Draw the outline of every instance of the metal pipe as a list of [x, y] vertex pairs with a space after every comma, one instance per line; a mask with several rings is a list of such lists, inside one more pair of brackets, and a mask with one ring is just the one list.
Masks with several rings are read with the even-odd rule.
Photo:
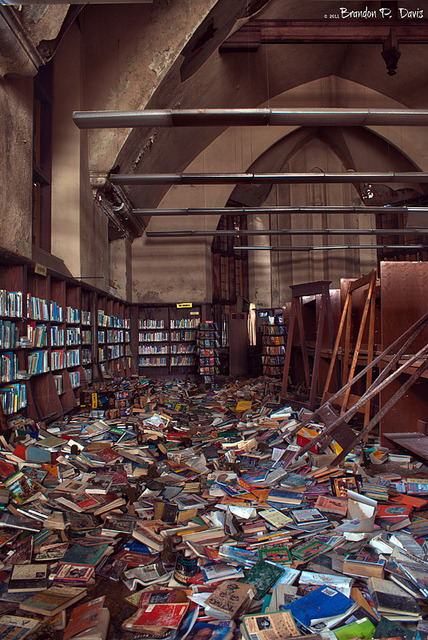
[[122, 185], [184, 185], [203, 184], [207, 185], [224, 184], [288, 184], [341, 183], [428, 183], [428, 173], [422, 172], [401, 172], [366, 173], [358, 172], [332, 173], [321, 172], [315, 173], [308, 173], [199, 173], [131, 174], [118, 174], [110, 176], [110, 180], [113, 184]]
[[219, 237], [238, 236], [282, 236], [305, 235], [417, 235], [428, 234], [428, 229], [300, 229], [292, 230], [289, 229], [285, 230], [225, 230], [201, 231], [197, 230], [193, 231], [184, 230], [170, 231], [146, 231], [147, 238], [166, 237], [184, 237], [207, 236]]
[[192, 208], [138, 209], [133, 209], [132, 214], [146, 216], [185, 216], [208, 215], [219, 216], [224, 215], [228, 216], [245, 215], [288, 214], [304, 214], [323, 213], [334, 214], [355, 213], [388, 214], [392, 213], [397, 214], [428, 214], [428, 207], [390, 207], [384, 206], [380, 207], [352, 206], [318, 206], [296, 207], [288, 206], [282, 207], [278, 207], [253, 207], [255, 208], [243, 207], [203, 208]]
[[133, 111], [75, 111], [72, 116], [75, 123], [80, 129], [97, 128], [160, 127], [219, 126], [411, 126], [428, 125], [428, 110], [424, 109], [409, 110], [405, 109], [312, 109], [302, 108], [298, 109], [262, 108], [260, 109], [168, 109]]
[[263, 246], [243, 246], [245, 247], [237, 246], [233, 247], [234, 250], [246, 251], [250, 251], [254, 250], [259, 251], [288, 251], [286, 252], [295, 251], [321, 251], [326, 250], [363, 249], [397, 249], [401, 250], [418, 249], [428, 249], [428, 245], [341, 245], [339, 246], [329, 245], [323, 246], [295, 246], [285, 247]]

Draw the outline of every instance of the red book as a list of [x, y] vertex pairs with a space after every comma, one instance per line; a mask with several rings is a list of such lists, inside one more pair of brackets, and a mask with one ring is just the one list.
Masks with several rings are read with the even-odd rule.
[[393, 505], [378, 505], [376, 515], [376, 517], [385, 518], [389, 520], [399, 520], [405, 517], [408, 517], [413, 507], [405, 504], [395, 504]]
[[66, 640], [80, 633], [98, 625], [101, 616], [101, 612], [104, 604], [105, 596], [103, 596], [78, 606], [72, 611], [70, 619], [64, 633], [64, 640]]

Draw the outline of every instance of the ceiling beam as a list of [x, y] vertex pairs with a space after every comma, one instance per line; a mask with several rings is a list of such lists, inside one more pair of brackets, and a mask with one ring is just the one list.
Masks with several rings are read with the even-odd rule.
[[251, 208], [247, 207], [201, 208], [186, 208], [142, 209], [136, 208], [131, 212], [135, 215], [161, 217], [164, 216], [176, 216], [180, 217], [205, 215], [212, 216], [262, 215], [279, 214], [377, 214], [381, 215], [392, 214], [428, 214], [428, 207], [410, 207], [362, 206], [309, 206], [305, 207], [279, 206], [277, 207], [255, 207]]
[[110, 181], [117, 185], [187, 185], [202, 184], [206, 185], [227, 184], [290, 184], [341, 183], [428, 183], [428, 173], [422, 172], [399, 172], [367, 173], [350, 171], [343, 173], [310, 172], [306, 173], [189, 173], [141, 174], [110, 174]]
[[428, 125], [428, 109], [330, 109], [309, 108], [294, 109], [272, 108], [254, 109], [169, 109], [130, 111], [75, 111], [72, 116], [75, 123], [80, 129], [99, 128], [167, 127], [212, 126], [413, 126]]
[[243, 246], [245, 247], [237, 246], [233, 247], [234, 250], [245, 251], [266, 251], [279, 252], [318, 251], [333, 250], [366, 249], [375, 250], [382, 249], [409, 250], [428, 249], [428, 245], [360, 245], [343, 245], [301, 246], [276, 247], [274, 246]]
[[182, 237], [211, 236], [215, 237], [258, 236], [282, 236], [305, 235], [390, 235], [421, 235], [428, 234], [428, 229], [319, 229], [255, 230], [237, 230], [216, 230], [210, 231], [200, 230], [190, 231], [186, 230], [170, 231], [146, 231], [147, 238], [166, 237]]
[[[386, 14], [390, 9], [383, 9], [384, 15], [382, 20], [380, 8], [374, 9], [377, 19], [370, 16], [370, 20], [366, 19], [352, 19], [349, 14], [352, 7], [335, 9], [333, 14], [338, 18], [311, 20], [251, 19], [222, 43], [220, 47], [220, 52], [235, 51], [257, 51], [261, 44], [312, 44], [323, 43], [336, 44], [353, 43], [376, 44], [385, 42], [392, 31], [396, 39], [403, 43], [419, 44], [428, 42], [428, 21], [423, 19], [406, 21], [402, 18], [394, 19], [391, 14]], [[346, 13], [344, 17], [340, 15], [342, 11]], [[408, 9], [402, 9], [403, 14]]]

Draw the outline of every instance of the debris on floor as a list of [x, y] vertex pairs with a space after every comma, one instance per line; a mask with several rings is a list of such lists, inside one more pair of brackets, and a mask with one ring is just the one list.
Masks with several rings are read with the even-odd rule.
[[348, 454], [340, 467], [330, 464], [342, 449], [334, 440], [321, 451], [315, 443], [303, 456], [299, 452], [325, 428], [306, 410], [296, 411], [280, 402], [276, 380], [265, 378], [235, 381], [203, 391], [190, 381], [133, 379], [100, 384], [83, 397], [80, 413], [48, 426], [19, 417], [9, 421], [9, 430], [0, 437], [0, 640], [24, 638], [159, 640], [278, 640], [294, 637], [335, 640], [391, 638], [423, 640], [427, 637], [428, 559], [428, 474], [425, 466], [408, 455], [380, 447], [374, 434]]

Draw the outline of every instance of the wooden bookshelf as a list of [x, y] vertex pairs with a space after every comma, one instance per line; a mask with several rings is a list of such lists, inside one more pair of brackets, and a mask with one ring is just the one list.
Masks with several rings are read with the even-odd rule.
[[[1, 332], [0, 363], [5, 371], [0, 380], [0, 396], [6, 415], [12, 415], [17, 412], [23, 413], [35, 420], [53, 420], [78, 407], [81, 393], [90, 383], [103, 375], [98, 362], [98, 310], [107, 309], [106, 327], [101, 328], [107, 340], [107, 329], [111, 331], [106, 361], [103, 368], [106, 376], [128, 375], [133, 370], [131, 341], [131, 305], [126, 303], [85, 284], [47, 268], [37, 270], [34, 262], [9, 252], [0, 250], [0, 328]], [[9, 340], [13, 333], [13, 345]]]

